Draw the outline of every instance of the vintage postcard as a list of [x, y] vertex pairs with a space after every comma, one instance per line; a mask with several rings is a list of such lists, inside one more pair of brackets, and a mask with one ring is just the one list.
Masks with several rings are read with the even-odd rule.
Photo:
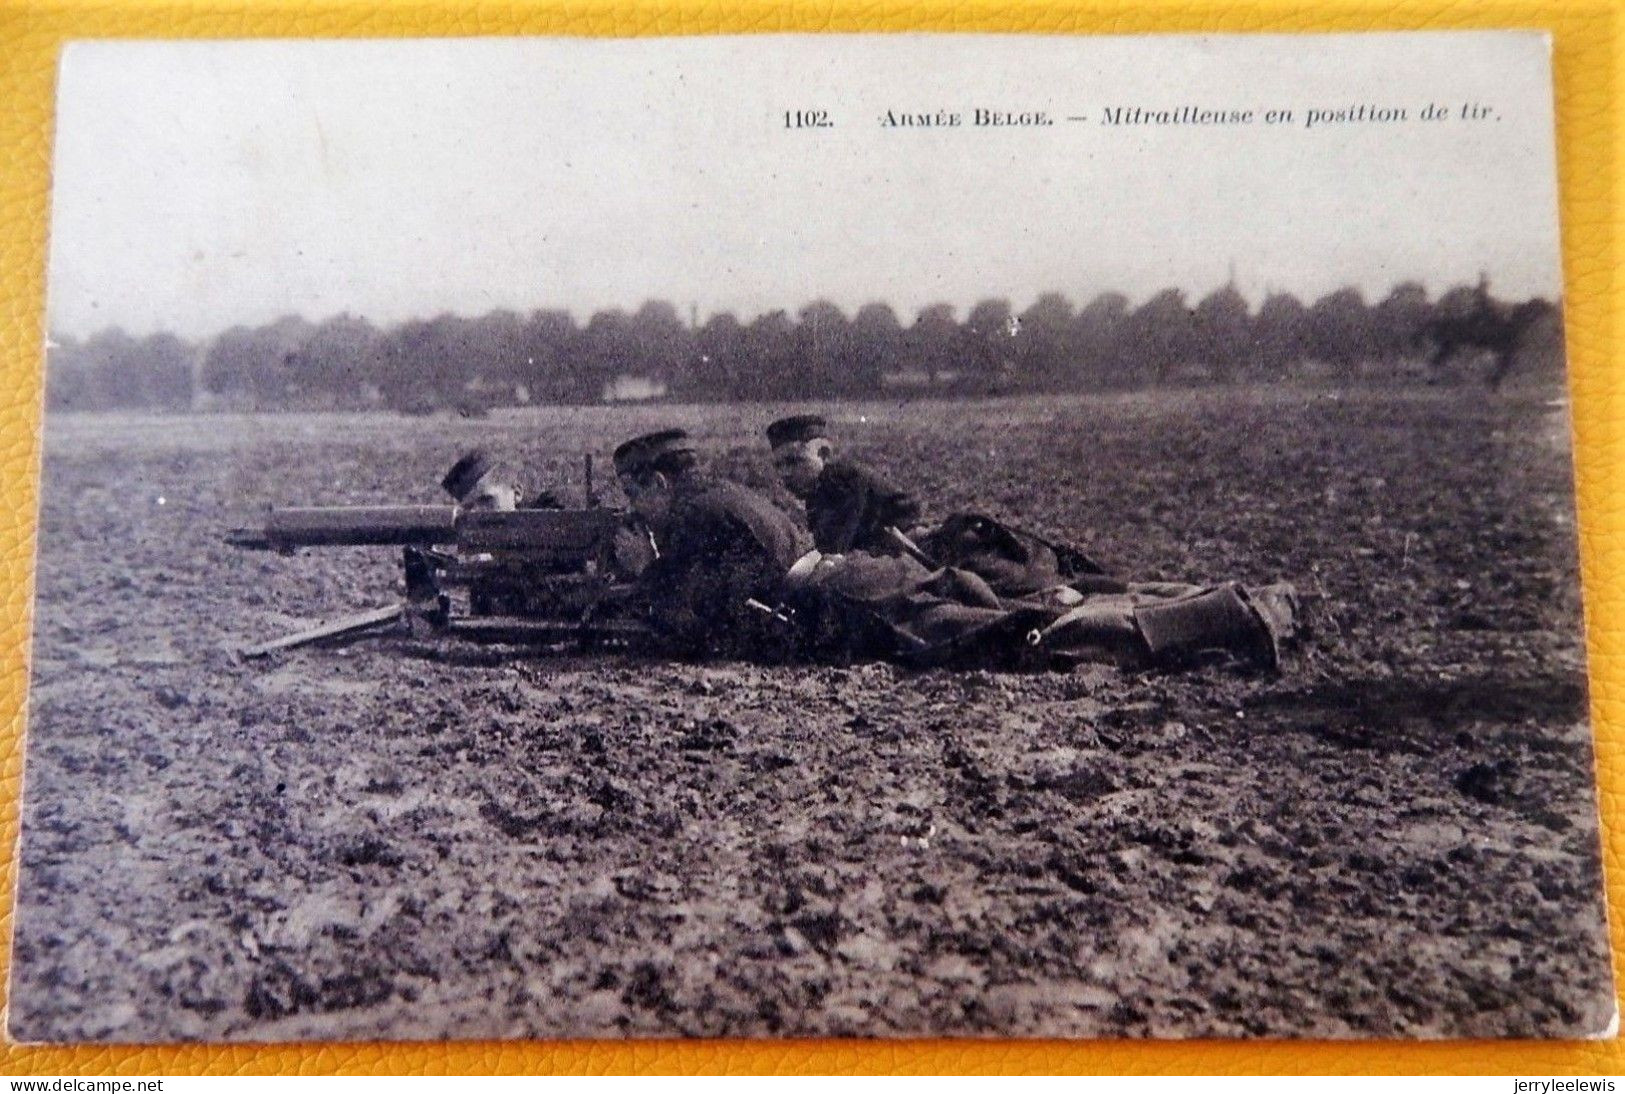
[[55, 141], [43, 484], [8, 1032], [20, 1042], [120, 1042], [603, 1037], [1602, 1037], [1614, 1030], [1575, 531], [1547, 38], [1535, 31], [1273, 37], [774, 36], [648, 40], [88, 42], [62, 53]]

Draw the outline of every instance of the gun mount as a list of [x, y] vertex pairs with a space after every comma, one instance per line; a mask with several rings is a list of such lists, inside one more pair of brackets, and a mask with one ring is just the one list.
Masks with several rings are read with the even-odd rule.
[[243, 657], [256, 657], [313, 643], [392, 633], [549, 647], [635, 644], [649, 633], [641, 621], [625, 617], [633, 587], [616, 560], [616, 537], [628, 528], [626, 514], [607, 508], [568, 509], [466, 510], [451, 505], [273, 508], [256, 524], [231, 530], [223, 537], [231, 546], [290, 554], [304, 548], [396, 547], [401, 550], [404, 600], [241, 649]]

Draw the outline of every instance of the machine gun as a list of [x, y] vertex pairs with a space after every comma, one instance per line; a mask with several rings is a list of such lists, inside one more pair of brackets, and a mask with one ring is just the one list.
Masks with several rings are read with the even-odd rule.
[[313, 643], [389, 633], [547, 647], [638, 644], [649, 635], [646, 625], [624, 611], [635, 596], [633, 583], [621, 577], [615, 554], [617, 534], [628, 528], [624, 514], [608, 508], [565, 509], [471, 510], [449, 505], [272, 508], [259, 523], [227, 532], [225, 542], [237, 547], [291, 554], [299, 549], [344, 546], [383, 546], [401, 549], [404, 600], [240, 649], [238, 654], [251, 659]]

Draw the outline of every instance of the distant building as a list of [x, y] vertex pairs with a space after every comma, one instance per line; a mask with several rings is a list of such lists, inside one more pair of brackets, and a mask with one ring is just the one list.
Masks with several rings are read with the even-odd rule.
[[615, 403], [624, 402], [643, 402], [662, 398], [666, 396], [669, 387], [664, 381], [640, 376], [630, 376], [622, 375], [605, 384], [602, 397], [603, 401]]

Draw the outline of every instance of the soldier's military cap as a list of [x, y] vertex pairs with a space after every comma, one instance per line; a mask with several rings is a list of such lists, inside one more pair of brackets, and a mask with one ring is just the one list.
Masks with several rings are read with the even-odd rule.
[[616, 472], [623, 475], [640, 473], [653, 467], [662, 457], [683, 453], [693, 453], [694, 447], [687, 433], [680, 429], [668, 429], [640, 436], [627, 441], [616, 448], [613, 454], [613, 461]]
[[497, 468], [497, 464], [483, 449], [471, 449], [463, 454], [453, 465], [442, 480], [441, 486], [454, 498], [461, 502], [476, 488], [481, 480]]
[[830, 436], [827, 420], [819, 415], [807, 414], [787, 417], [771, 423], [766, 429], [766, 436], [770, 445], [775, 448], [785, 444], [796, 443], [803, 443], [820, 438], [826, 438]]

